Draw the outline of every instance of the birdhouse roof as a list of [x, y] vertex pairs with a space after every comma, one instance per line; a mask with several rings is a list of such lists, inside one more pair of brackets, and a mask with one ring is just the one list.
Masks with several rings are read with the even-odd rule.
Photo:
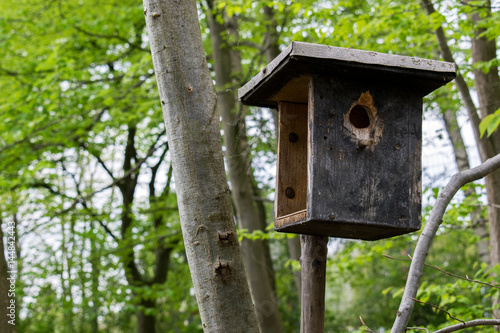
[[420, 89], [423, 96], [444, 85], [455, 78], [457, 67], [454, 63], [404, 56], [315, 44], [300, 42], [292, 42], [289, 46], [238, 91], [239, 98], [244, 104], [268, 107], [276, 107], [280, 101], [307, 103], [308, 95], [309, 77], [313, 74], [327, 74], [331, 76], [346, 75], [359, 78], [375, 79], [386, 83], [391, 81], [397, 84], [403, 83], [409, 87]]

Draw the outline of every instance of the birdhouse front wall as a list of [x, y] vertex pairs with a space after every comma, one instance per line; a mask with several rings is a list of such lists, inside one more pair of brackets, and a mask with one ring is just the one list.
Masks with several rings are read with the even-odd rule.
[[381, 78], [366, 76], [362, 78], [339, 74], [331, 76], [315, 74], [310, 79], [308, 104], [280, 103], [280, 130], [278, 164], [276, 227], [280, 231], [372, 240], [403, 234], [421, 228], [421, 148], [422, 94], [420, 90], [403, 81], [393, 82]]

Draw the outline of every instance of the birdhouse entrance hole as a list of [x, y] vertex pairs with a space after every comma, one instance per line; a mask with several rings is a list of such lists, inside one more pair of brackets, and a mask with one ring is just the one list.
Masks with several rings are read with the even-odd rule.
[[349, 119], [353, 126], [360, 129], [369, 127], [370, 123], [369, 109], [362, 105], [356, 104], [351, 109], [349, 113]]

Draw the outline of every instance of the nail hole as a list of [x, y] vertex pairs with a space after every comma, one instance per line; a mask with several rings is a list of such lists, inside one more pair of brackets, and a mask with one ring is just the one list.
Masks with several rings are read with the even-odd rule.
[[292, 132], [292, 133], [289, 134], [289, 141], [292, 142], [297, 142], [298, 140], [298, 136], [297, 134]]
[[291, 199], [295, 197], [295, 192], [293, 188], [289, 187], [288, 186], [285, 190], [285, 196], [290, 199]]
[[350, 110], [349, 116], [349, 120], [353, 126], [360, 129], [369, 127], [370, 123], [370, 119], [367, 108], [361, 105], [357, 104]]

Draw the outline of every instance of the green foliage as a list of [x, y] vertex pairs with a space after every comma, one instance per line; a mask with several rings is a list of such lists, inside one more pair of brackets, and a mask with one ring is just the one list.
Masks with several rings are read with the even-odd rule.
[[[0, 3], [0, 106], [0, 214], [3, 221], [19, 221], [22, 274], [18, 284], [22, 314], [18, 327], [20, 332], [68, 332], [78, 327], [79, 332], [93, 332], [96, 323], [101, 331], [132, 332], [137, 330], [136, 314], [141, 311], [156, 317], [158, 331], [202, 332], [181, 237], [170, 160], [145, 27], [142, 4], [136, 1], [6, 1]], [[488, 72], [497, 68], [498, 59], [471, 65], [470, 42], [474, 27], [466, 17], [484, 2], [435, 1], [437, 13], [427, 17], [417, 1], [368, 0], [326, 1], [217, 0], [216, 6], [238, 22], [237, 33], [226, 42], [242, 54], [242, 71], [234, 76], [239, 85], [226, 89], [236, 89], [266, 65], [265, 49], [270, 28], [274, 23], [281, 48], [295, 40], [429, 58], [439, 58], [433, 29], [443, 27], [461, 72], [471, 87], [474, 83], [470, 71], [478, 69]], [[386, 258], [408, 259], [416, 240], [416, 234], [372, 243], [334, 240], [330, 247], [335, 250], [328, 267], [326, 328], [327, 332], [362, 332], [359, 315], [371, 329], [388, 330], [394, 319], [408, 271], [408, 262]], [[475, 247], [478, 238], [471, 230], [470, 213], [480, 206], [483, 187], [476, 185], [478, 195], [454, 203], [448, 210], [427, 262], [455, 274], [489, 282], [489, 271], [480, 263]], [[434, 305], [463, 320], [491, 316], [491, 298], [498, 292], [482, 285], [454, 278], [428, 266], [418, 299]], [[289, 258], [285, 239], [295, 236], [273, 232], [271, 223], [266, 231], [238, 231], [239, 240], [264, 240], [270, 243], [276, 279], [276, 293], [286, 332], [298, 332], [300, 305], [293, 275], [301, 266]], [[249, 149], [258, 189], [263, 200], [272, 199], [275, 179], [270, 170], [276, 161], [276, 139], [271, 112], [245, 107]], [[130, 278], [129, 266], [131, 257], [145, 282], [155, 276], [156, 252], [160, 244], [171, 244], [167, 281], [159, 283], [135, 283]], [[430, 305], [416, 305], [411, 325], [435, 329], [456, 323], [445, 313]], [[452, 84], [425, 99], [427, 112], [439, 115], [442, 110], [460, 110], [461, 102]], [[499, 10], [481, 18], [482, 35], [494, 40], [500, 35]], [[206, 1], [199, 1], [201, 28], [210, 69], [211, 47], [205, 13]], [[481, 135], [491, 135], [500, 123], [499, 111], [484, 118], [480, 126]], [[131, 136], [136, 154], [129, 167], [139, 166], [128, 172], [124, 166], [125, 152]], [[120, 186], [131, 183], [138, 178], [131, 204], [126, 206]], [[149, 186], [154, 167], [160, 161], [154, 196], [150, 201]], [[122, 233], [123, 216], [130, 217], [131, 225]], [[273, 207], [266, 202], [267, 220], [272, 221]], [[265, 17], [264, 6], [273, 8], [273, 18]], [[140, 303], [148, 299], [157, 302], [153, 309]], [[148, 155], [152, 146], [158, 149]], [[424, 207], [424, 216], [431, 208]]]
[[493, 114], [491, 114], [483, 118], [483, 119], [480, 124], [479, 129], [480, 129], [481, 137], [487, 132], [488, 137], [495, 132], [500, 124], [500, 109], [499, 109]]

